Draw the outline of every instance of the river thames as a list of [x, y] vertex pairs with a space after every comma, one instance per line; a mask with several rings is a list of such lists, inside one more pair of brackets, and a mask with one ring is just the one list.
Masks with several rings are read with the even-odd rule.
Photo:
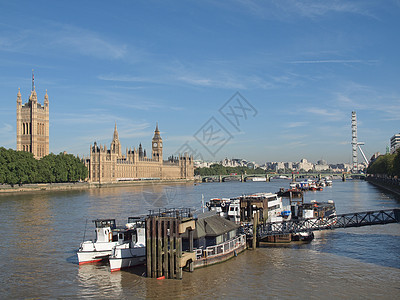
[[[396, 299], [400, 292], [400, 224], [379, 225], [319, 232], [311, 243], [259, 248], [255, 250], [249, 250], [224, 263], [197, 270], [193, 273], [184, 272], [182, 280], [157, 280], [143, 277], [144, 267], [110, 273], [108, 264], [78, 265], [76, 252], [82, 239], [94, 239], [94, 226], [91, 220], [99, 218], [115, 218], [120, 226], [125, 224], [128, 217], [146, 214], [149, 209], [185, 207], [200, 209], [202, 194], [206, 200], [215, 197], [230, 197], [258, 192], [277, 192], [280, 187], [288, 188], [289, 180], [274, 180], [270, 182], [239, 182], [191, 184], [134, 186], [71, 191], [25, 193], [0, 195], [0, 208], [2, 240], [0, 246], [0, 292], [1, 298], [102, 298], [125, 299], [162, 298], [192, 298], [197, 299], [220, 298], [288, 299], [297, 298]], [[400, 198], [384, 192], [365, 181], [350, 180], [345, 182], [334, 181], [332, 187], [326, 187], [323, 191], [305, 193], [305, 201], [316, 200], [322, 201], [335, 200], [337, 213], [360, 212], [370, 210], [400, 208]]]

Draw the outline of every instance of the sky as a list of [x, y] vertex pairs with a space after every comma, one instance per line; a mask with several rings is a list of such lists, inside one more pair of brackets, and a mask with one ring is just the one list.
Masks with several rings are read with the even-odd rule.
[[363, 150], [368, 157], [377, 152], [385, 153], [390, 137], [400, 132], [400, 0], [310, 1], [289, 0], [253, 1], [238, 0], [216, 1], [121, 1], [0, 1], [0, 147], [16, 149], [16, 97], [20, 87], [23, 103], [27, 102], [31, 91], [33, 68], [38, 101], [42, 103], [47, 88], [50, 105], [50, 152], [57, 154], [64, 151], [81, 156], [88, 156], [90, 147], [95, 142], [110, 146], [116, 124], [123, 149], [138, 147], [140, 142], [150, 154], [152, 138], [157, 121], [163, 139], [164, 157], [187, 151], [197, 159], [213, 161], [229, 158], [241, 158], [260, 163], [268, 161], [298, 161], [303, 158], [313, 162], [323, 159], [330, 163], [351, 163], [351, 111], [357, 111], [358, 140], [364, 142]]

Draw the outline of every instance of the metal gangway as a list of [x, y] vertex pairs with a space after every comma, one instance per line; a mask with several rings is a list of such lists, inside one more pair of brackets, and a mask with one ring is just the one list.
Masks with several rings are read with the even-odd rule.
[[[362, 226], [379, 225], [400, 222], [400, 209], [393, 209], [389, 210], [385, 210], [361, 212], [354, 213], [340, 214], [329, 218], [307, 219], [296, 219], [280, 222], [275, 222], [257, 225], [257, 238], [262, 240], [264, 237], [270, 236], [292, 234], [303, 232], [308, 232], [320, 230], [330, 230], [338, 228], [360, 227]], [[253, 231], [250, 224], [250, 227], [244, 228], [245, 232], [251, 235]]]

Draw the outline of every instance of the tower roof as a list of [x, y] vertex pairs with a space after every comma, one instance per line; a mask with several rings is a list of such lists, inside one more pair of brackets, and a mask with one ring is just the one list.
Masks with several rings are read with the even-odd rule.
[[21, 93], [20, 92], [20, 88], [18, 88], [17, 99], [18, 102], [22, 102]]
[[44, 98], [46, 103], [47, 101], [48, 103], [48, 97], [47, 90], [46, 88], [46, 92]]
[[119, 140], [118, 132], [117, 129], [117, 125], [115, 121], [115, 127], [113, 136], [113, 140]]
[[29, 101], [33, 101], [37, 102], [37, 94], [34, 88], [33, 89], [31, 92], [31, 94], [29, 98]]
[[153, 140], [162, 140], [161, 135], [160, 137], [160, 132], [158, 128], [158, 121], [156, 124], [156, 128], [154, 133]]

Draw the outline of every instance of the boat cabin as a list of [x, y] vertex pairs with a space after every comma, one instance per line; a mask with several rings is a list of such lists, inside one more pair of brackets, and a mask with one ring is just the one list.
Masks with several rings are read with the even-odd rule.
[[95, 223], [96, 241], [99, 242], [109, 242], [113, 241], [113, 235], [112, 231], [116, 229], [116, 224], [115, 219], [97, 219], [92, 221]]
[[240, 197], [240, 210], [241, 218], [242, 222], [252, 222], [254, 214], [258, 211], [260, 211], [260, 222], [266, 221], [272, 216], [276, 214], [280, 214], [282, 210], [282, 202], [281, 198], [276, 195], [278, 194], [268, 193], [258, 193], [250, 195], [244, 195]]
[[[197, 249], [204, 249], [210, 246], [221, 244], [232, 239], [238, 235], [238, 231], [239, 225], [224, 218], [212, 211], [201, 214], [199, 214], [197, 219], [195, 228], [193, 232], [193, 247]], [[182, 235], [182, 250], [189, 250], [189, 235], [187, 231]]]
[[143, 242], [145, 238], [144, 239], [145, 222], [143, 218], [139, 217], [130, 217], [127, 224], [123, 227], [117, 227], [116, 224], [115, 219], [97, 219], [92, 221], [95, 223], [96, 241], [99, 242], [119, 242], [119, 244], [125, 243], [130, 241], [134, 241], [135, 243], [139, 241]]
[[146, 244], [145, 239], [146, 241], [145, 232], [145, 221], [144, 217], [130, 217], [128, 218], [128, 222], [126, 225], [127, 230], [119, 232], [118, 235], [118, 241], [120, 244], [131, 241], [134, 244], [140, 244], [144, 245]]
[[331, 217], [336, 216], [336, 210], [334, 202], [332, 200], [328, 200], [328, 202], [318, 202], [315, 200], [311, 200], [310, 203], [295, 203], [293, 202], [291, 206], [291, 210], [293, 218], [303, 218], [307, 219], [314, 218], [327, 218]]
[[210, 211], [213, 211], [217, 213], [222, 217], [227, 219], [237, 224], [241, 223], [240, 222], [240, 199], [236, 198], [212, 198], [214, 199], [210, 199], [210, 201], [206, 203], [206, 205]]

